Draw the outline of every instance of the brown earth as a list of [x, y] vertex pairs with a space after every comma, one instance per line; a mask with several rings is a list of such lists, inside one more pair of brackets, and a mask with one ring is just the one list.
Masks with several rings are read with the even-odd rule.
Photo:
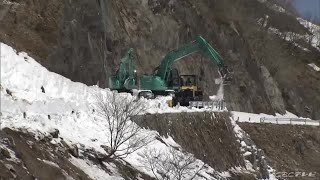
[[228, 114], [214, 113], [216, 114], [208, 113], [184, 113], [180, 114], [155, 114], [143, 116], [141, 120], [141, 125], [158, 131], [161, 136], [172, 136], [173, 139], [187, 151], [195, 155], [197, 158], [202, 160], [217, 170], [222, 171], [226, 171], [232, 167], [244, 165], [244, 163], [239, 150], [239, 145], [236, 141], [236, 138], [229, 120]]
[[[14, 152], [17, 159], [19, 159], [19, 163], [12, 162], [7, 158], [0, 155], [1, 160], [0, 162], [0, 166], [5, 168], [0, 168], [0, 178], [9, 179], [43, 179], [53, 180], [56, 179], [60, 179], [62, 180], [71, 177], [76, 180], [83, 180], [90, 179], [84, 172], [76, 167], [67, 160], [70, 156], [67, 152], [61, 151], [56, 147], [47, 142], [49, 140], [36, 141], [33, 136], [24, 133], [18, 132], [8, 129], [4, 129], [1, 133], [0, 143], [5, 145], [7, 151], [10, 150]], [[43, 160], [52, 162], [56, 164], [56, 165], [44, 162]]]
[[[267, 157], [270, 165], [279, 172], [305, 172], [310, 173], [316, 172], [316, 178], [303, 178], [306, 179], [320, 179], [320, 127], [285, 125], [263, 124], [239, 123], [240, 127], [250, 135], [250, 138], [254, 141], [258, 148], [262, 149]], [[298, 179], [304, 179], [299, 177]]]
[[[51, 136], [45, 136], [37, 140], [32, 133], [17, 131], [6, 128], [0, 131], [0, 179], [16, 179], [31, 180], [35, 179], [54, 180], [63, 180], [72, 178], [76, 180], [87, 180], [92, 179], [80, 169], [72, 164], [68, 159], [72, 156], [69, 148], [65, 143], [55, 145], [50, 143], [53, 137]], [[119, 161], [114, 161], [114, 163], [122, 177], [126, 179], [132, 179], [134, 180], [140, 178], [148, 180], [151, 180], [152, 178], [140, 172], [127, 163]], [[110, 174], [110, 170], [101, 164], [95, 156], [96, 152], [91, 149], [81, 149], [83, 153], [75, 158], [80, 158], [89, 160], [98, 167]], [[13, 160], [14, 157], [17, 160]], [[14, 154], [9, 153], [10, 151]]]
[[[229, 113], [206, 113], [189, 113], [167, 114], [152, 114], [138, 117], [134, 120], [141, 126], [158, 131], [160, 135], [165, 137], [170, 136], [185, 150], [195, 155], [196, 158], [200, 159], [218, 171], [227, 171], [234, 167], [244, 166], [244, 160], [240, 152], [240, 145], [235, 136], [233, 130], [229, 117]], [[252, 174], [233, 174], [232, 179], [255, 179]]]

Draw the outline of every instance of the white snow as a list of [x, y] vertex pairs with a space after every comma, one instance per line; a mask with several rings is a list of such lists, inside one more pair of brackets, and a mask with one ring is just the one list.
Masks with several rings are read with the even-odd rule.
[[17, 164], [21, 163], [20, 159], [17, 157], [14, 151], [8, 148], [4, 145], [1, 144], [1, 141], [0, 143], [0, 149], [4, 149], [8, 151], [10, 155], [10, 158], [6, 159], [9, 161], [13, 162]]
[[320, 26], [314, 24], [301, 18], [297, 18], [297, 19], [303, 26], [307, 28], [310, 33], [308, 34], [299, 34], [291, 32], [280, 32], [278, 29], [271, 27], [268, 28], [268, 31], [272, 33], [276, 34], [281, 38], [289, 42], [291, 42], [296, 46], [300, 48], [305, 51], [310, 51], [310, 50], [298, 44], [298, 40], [302, 40], [309, 44], [313, 47], [319, 51], [320, 51]]
[[[56, 73], [50, 72], [39, 64], [25, 53], [18, 53], [6, 44], [0, 43], [1, 75], [1, 114], [0, 129], [7, 127], [15, 129], [20, 128], [35, 133], [40, 137], [47, 133], [53, 129], [59, 129], [60, 135], [67, 143], [79, 145], [83, 145], [87, 148], [92, 148], [105, 154], [105, 151], [99, 146], [107, 144], [109, 133], [106, 131], [107, 123], [100, 118], [94, 110], [95, 96], [98, 93], [102, 93], [107, 96], [111, 94], [110, 89], [102, 89], [95, 86], [89, 87], [81, 83], [73, 82]], [[167, 145], [156, 140], [150, 143], [145, 147], [135, 152], [124, 159], [137, 169], [151, 176], [154, 175], [140, 162], [141, 155], [146, 149], [155, 148], [159, 150], [168, 151], [168, 146], [180, 147], [171, 137], [165, 138], [161, 137]], [[214, 109], [203, 109], [180, 107], [170, 108], [166, 101], [170, 99], [169, 97], [160, 97], [152, 100], [144, 100], [146, 104], [149, 108], [147, 113], [167, 113], [188, 112], [217, 111]], [[82, 168], [88, 175], [94, 179], [122, 179], [116, 169], [112, 167], [112, 174], [110, 175], [88, 160], [73, 158], [69, 160], [77, 166]], [[239, 121], [247, 121], [249, 116], [253, 122], [259, 122], [262, 115], [238, 112], [232, 112], [234, 120], [239, 116]], [[208, 179], [215, 179], [208, 173], [217, 174], [215, 170], [208, 166], [207, 168], [200, 171], [200, 174]], [[145, 129], [143, 133], [147, 134], [151, 137], [159, 136], [158, 132]], [[124, 98], [133, 98], [130, 94], [117, 94]], [[223, 98], [223, 88], [219, 87], [221, 91], [219, 96]], [[235, 131], [239, 132], [239, 127], [235, 125]], [[12, 96], [7, 94], [7, 90], [12, 92]], [[198, 164], [204, 163], [197, 159]], [[60, 143], [57, 141], [52, 141], [52, 143]], [[42, 86], [45, 91], [45, 93], [42, 92]], [[294, 116], [288, 113], [287, 116]], [[202, 179], [198, 177], [195, 179]]]
[[21, 5], [19, 3], [10, 1], [11, 0], [3, 0], [2, 3], [6, 5]]
[[249, 156], [253, 153], [246, 151], [248, 152], [246, 152], [242, 155], [246, 157], [247, 156]]
[[[268, 32], [275, 34], [276, 34], [281, 38], [291, 43], [297, 47], [305, 51], [310, 51], [310, 50], [302, 46], [295, 42], [296, 41], [300, 39], [305, 40], [303, 41], [309, 42], [310, 36], [311, 35], [302, 35], [291, 32], [280, 32], [278, 29], [270, 27], [268, 28]], [[313, 44], [310, 44], [314, 47], [316, 48], [318, 47]]]
[[72, 164], [73, 164], [83, 170], [89, 177], [93, 179], [110, 180], [122, 180], [125, 179], [119, 176], [120, 175], [114, 176], [110, 175], [103, 170], [101, 169], [96, 165], [90, 162], [85, 160], [72, 157], [70, 160]]
[[302, 24], [305, 27], [310, 31], [311, 34], [312, 32], [314, 44], [320, 45], [320, 26], [312, 23], [306, 20], [301, 18], [297, 18], [297, 19], [301, 25]]
[[320, 26], [312, 23], [308, 21], [301, 18], [297, 18], [298, 22], [308, 29], [311, 34], [312, 35], [305, 35], [308, 37], [305, 37], [307, 41], [308, 42], [314, 47], [320, 51]]
[[219, 87], [218, 91], [217, 91], [216, 95], [209, 96], [209, 99], [212, 101], [219, 101], [224, 99], [224, 94], [223, 81], [221, 80], [219, 84], [220, 84]]
[[282, 115], [281, 114], [271, 115], [260, 113], [262, 114], [256, 114], [243, 112], [231, 111], [234, 120], [240, 122], [260, 123], [264, 123], [283, 124], [304, 125], [316, 126], [320, 126], [320, 122], [318, 121], [312, 120], [308, 118], [299, 117], [290, 112], [286, 111], [286, 114]]
[[60, 169], [59, 165], [58, 165], [55, 163], [51, 161], [46, 160], [38, 158], [36, 159], [43, 162], [44, 162], [44, 163], [49, 165]]
[[[7, 127], [15, 129], [20, 128], [34, 133], [41, 138], [53, 129], [58, 129], [62, 138], [69, 144], [83, 145], [87, 148], [92, 148], [102, 153], [106, 152], [99, 146], [107, 144], [109, 133], [106, 131], [107, 123], [100, 118], [94, 110], [95, 96], [98, 92], [107, 96], [111, 94], [110, 89], [102, 89], [95, 86], [89, 87], [81, 83], [73, 82], [56, 73], [50, 72], [39, 64], [25, 53], [18, 53], [6, 44], [0, 43], [1, 72], [1, 116], [0, 129]], [[177, 108], [170, 108], [166, 102], [168, 97], [160, 97], [153, 100], [144, 100], [146, 104], [149, 108], [147, 113], [164, 113], [205, 111], [206, 109], [201, 110], [194, 108], [181, 107]], [[111, 179], [122, 179], [114, 168], [111, 176], [88, 160], [72, 158], [70, 161], [84, 170], [88, 175], [94, 179], [106, 179], [107, 176]], [[169, 147], [156, 140], [143, 148], [126, 157], [125, 160], [138, 169], [151, 176], [153, 174], [144, 168], [139, 159], [139, 153], [148, 148], [154, 148], [166, 150]], [[163, 140], [170, 146], [180, 147], [170, 136]], [[144, 130], [143, 133], [153, 137], [160, 136], [156, 131]], [[199, 173], [210, 179], [214, 179], [203, 170]], [[124, 98], [133, 98], [130, 94], [117, 94]], [[7, 91], [12, 92], [12, 95], [7, 94]], [[60, 143], [57, 141], [52, 141], [52, 143]], [[42, 87], [46, 91], [42, 92]], [[202, 161], [196, 160], [200, 163]]]
[[171, 136], [166, 137], [168, 138], [164, 137], [161, 138], [166, 144], [176, 148], [180, 148], [180, 145], [175, 142]]
[[315, 70], [315, 71], [319, 72], [320, 71], [320, 67], [319, 67], [313, 63], [311, 63], [307, 65], [309, 66]]

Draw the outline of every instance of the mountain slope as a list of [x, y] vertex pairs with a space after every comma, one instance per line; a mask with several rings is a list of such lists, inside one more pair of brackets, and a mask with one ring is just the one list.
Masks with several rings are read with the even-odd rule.
[[[309, 117], [316, 119], [320, 119], [319, 108], [320, 100], [318, 95], [320, 91], [319, 73], [313, 71], [308, 68], [307, 64], [314, 63], [319, 66], [320, 53], [314, 48], [302, 42], [288, 42], [269, 32], [265, 28], [274, 28], [282, 32], [292, 32], [298, 34], [305, 34], [310, 32], [298, 22], [295, 17], [287, 12], [277, 11], [278, 7], [264, 1], [250, 0], [235, 2], [230, 0], [222, 1], [160, 1], [156, 0], [110, 1], [66, 1], [58, 0], [48, 4], [38, 0], [27, 3], [21, 0], [2, 2], [1, 8], [5, 10], [0, 23], [0, 40], [32, 55], [43, 65], [52, 71], [65, 76], [75, 81], [79, 81], [89, 85], [98, 84], [102, 87], [107, 87], [107, 77], [114, 73], [117, 68], [120, 58], [129, 47], [133, 47], [136, 53], [136, 62], [139, 73], [150, 72], [158, 65], [161, 58], [168, 52], [192, 40], [198, 35], [204, 36], [224, 58], [227, 64], [234, 69], [235, 82], [225, 89], [225, 94], [229, 109], [260, 113], [283, 113], [288, 110], [300, 116]], [[195, 55], [176, 64], [183, 74], [194, 73], [202, 76], [206, 96], [215, 94], [217, 88], [214, 83], [214, 77], [217, 77], [216, 67], [199, 56]], [[264, 19], [268, 15], [267, 27], [263, 28], [258, 23], [259, 19]], [[294, 44], [298, 43], [311, 51], [304, 51]]]
[[[260, 115], [241, 112], [232, 112], [233, 116], [226, 112], [218, 112], [214, 109], [190, 109], [183, 107], [168, 108], [165, 98], [143, 101], [149, 108], [146, 115], [141, 116], [143, 120], [134, 120], [138, 124], [154, 130], [144, 129], [143, 133], [152, 137], [154, 141], [125, 158], [117, 161], [100, 163], [97, 155], [106, 153], [105, 147], [109, 134], [107, 130], [108, 126], [105, 120], [100, 118], [94, 108], [94, 95], [99, 92], [104, 93], [108, 96], [111, 92], [107, 89], [101, 89], [95, 86], [89, 87], [81, 83], [75, 83], [64, 77], [49, 71], [43, 67], [25, 53], [18, 53], [10, 47], [1, 43], [0, 47], [1, 69], [1, 95], [0, 150], [0, 178], [23, 177], [38, 178], [87, 179], [152, 179], [156, 176], [161, 178], [161, 173], [153, 174], [145, 163], [149, 151], [153, 149], [171, 154], [180, 153], [182, 158], [193, 156], [197, 158], [192, 165], [197, 168], [201, 167], [194, 179], [251, 179], [264, 178], [275, 179], [276, 170], [271, 167], [267, 158], [259, 147], [264, 145], [256, 146], [249, 136], [236, 124], [235, 120], [246, 121], [258, 122], [260, 117], [274, 117], [269, 115]], [[118, 94], [122, 99], [133, 98], [130, 94]], [[187, 173], [192, 175], [196, 169], [192, 169]], [[317, 153], [316, 146], [311, 153]], [[297, 117], [289, 113], [288, 117]], [[275, 163], [279, 170], [283, 170]], [[288, 169], [295, 166], [288, 165]], [[269, 155], [274, 159], [274, 154]], [[271, 142], [270, 148], [274, 148]]]

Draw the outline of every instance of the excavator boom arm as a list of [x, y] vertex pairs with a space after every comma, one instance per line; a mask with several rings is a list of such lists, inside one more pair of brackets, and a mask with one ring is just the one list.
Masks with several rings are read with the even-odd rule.
[[177, 61], [187, 56], [197, 52], [200, 52], [210, 59], [213, 63], [217, 65], [219, 68], [220, 75], [224, 78], [228, 75], [228, 71], [226, 66], [224, 64], [221, 57], [204, 38], [200, 36], [198, 36], [196, 40], [176, 50], [174, 50], [170, 52], [165, 56], [161, 62], [158, 70], [156, 74], [158, 76], [165, 80], [167, 80], [172, 64]]
[[128, 76], [131, 77], [132, 77], [134, 72], [133, 55], [133, 50], [131, 47], [127, 52], [125, 56], [121, 59], [120, 65], [118, 71], [116, 75], [117, 76], [119, 80], [124, 81]]
[[168, 75], [169, 70], [170, 70], [173, 63], [181, 59], [198, 51], [199, 51], [199, 49], [198, 45], [194, 41], [176, 50], [174, 50], [170, 52], [165, 56], [161, 62], [158, 70], [156, 75], [162, 78], [162, 79], [166, 79]]
[[126, 54], [121, 60], [119, 67], [116, 74], [110, 77], [109, 78], [109, 88], [113, 90], [128, 90], [133, 88], [134, 86], [135, 88], [135, 67], [133, 61], [133, 50], [131, 47], [127, 52]]

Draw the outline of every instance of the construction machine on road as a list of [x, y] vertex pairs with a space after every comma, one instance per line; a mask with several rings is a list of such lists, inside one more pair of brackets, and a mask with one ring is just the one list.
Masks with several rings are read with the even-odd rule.
[[109, 86], [111, 90], [116, 90], [120, 92], [132, 92], [133, 89], [138, 89], [139, 95], [147, 98], [151, 98], [157, 95], [164, 95], [173, 94], [173, 105], [179, 104], [187, 107], [190, 101], [202, 101], [203, 96], [201, 88], [197, 85], [197, 77], [194, 75], [180, 75], [177, 69], [172, 68], [173, 63], [185, 57], [199, 52], [220, 68], [219, 69], [219, 73], [224, 82], [232, 81], [231, 75], [229, 70], [223, 61], [221, 57], [203, 37], [199, 36], [195, 40], [175, 50], [169, 52], [161, 61], [159, 66], [154, 71], [153, 75], [142, 75], [137, 77], [133, 61], [133, 50], [131, 49], [127, 52], [126, 56], [121, 59], [121, 62], [117, 73], [109, 78]]
[[135, 66], [133, 60], [133, 50], [131, 47], [127, 52], [125, 56], [121, 59], [119, 67], [115, 75], [109, 77], [109, 88], [112, 90], [116, 90], [119, 92], [129, 92], [129, 94], [132, 90], [137, 88], [137, 82], [136, 71]]

